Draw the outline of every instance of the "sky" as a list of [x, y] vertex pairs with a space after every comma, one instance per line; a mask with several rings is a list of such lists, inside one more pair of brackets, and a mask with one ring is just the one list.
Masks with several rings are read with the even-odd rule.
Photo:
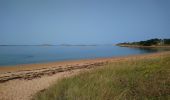
[[170, 0], [0, 0], [0, 44], [63, 44], [113, 44], [121, 42], [128, 42], [148, 39], [155, 38], [170, 38]]

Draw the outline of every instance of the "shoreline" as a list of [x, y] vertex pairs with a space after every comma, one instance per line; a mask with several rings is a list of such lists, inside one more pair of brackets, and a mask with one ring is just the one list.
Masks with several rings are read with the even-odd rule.
[[170, 54], [170, 51], [163, 51], [165, 52], [161, 52], [146, 54], [141, 54], [125, 56], [118, 57], [102, 58], [91, 59], [81, 60], [75, 60], [69, 61], [55, 62], [47, 63], [33, 64], [29, 64], [5, 67], [0, 67], [0, 83], [3, 83], [12, 80], [19, 79], [23, 79], [30, 80], [32, 79], [41, 77], [46, 76], [53, 75], [57, 73], [74, 70], [77, 69], [90, 69], [97, 66], [101, 66], [110, 62], [126, 61], [127, 60], [132, 59], [132, 60], [137, 58], [138, 59], [145, 59], [149, 58], [158, 57], [162, 55], [166, 55]]
[[117, 46], [124, 47], [137, 48], [170, 48], [170, 46], [146, 46], [134, 45], [123, 45], [119, 44], [121, 45], [118, 44]]
[[[31, 68], [28, 70], [22, 70], [17, 67], [10, 67], [15, 69], [6, 69], [6, 73], [4, 69], [3, 71], [5, 72], [1, 73], [0, 74], [0, 100], [31, 100], [32, 98], [37, 92], [42, 91], [43, 91], [55, 83], [59, 80], [63, 78], [72, 76], [84, 72], [89, 71], [92, 69], [101, 68], [104, 64], [111, 63], [115, 63], [120, 62], [137, 60], [148, 59], [160, 58], [162, 56], [166, 56], [170, 55], [170, 51], [165, 51], [167, 52], [161, 52], [146, 54], [142, 54], [126, 56], [119, 57], [105, 58], [101, 58], [85, 60], [68, 61], [60, 62], [49, 63], [43, 64], [37, 64], [33, 66], [30, 66], [33, 64], [25, 65], [27, 68]], [[21, 67], [24, 69], [25, 69], [25, 67]], [[34, 68], [37, 67], [39, 68]], [[1, 67], [0, 70], [1, 72]]]
[[[7, 73], [14, 72], [24, 71], [37, 70], [46, 68], [57, 67], [57, 66], [59, 67], [63, 66], [76, 65], [83, 62], [88, 64], [88, 63], [104, 61], [116, 59], [126, 58], [136, 56], [142, 56], [156, 54], [165, 53], [170, 52], [170, 51], [165, 51], [161, 52], [152, 53], [138, 54], [131, 55], [121, 56], [110, 57], [96, 58], [86, 59], [72, 60], [60, 61], [48, 62], [34, 63], [26, 64], [10, 65], [6, 65], [0, 66], [0, 74], [7, 72]], [[134, 47], [139, 48], [138, 46], [134, 46]], [[151, 47], [146, 47], [149, 48]], [[124, 47], [123, 45], [122, 47]], [[170, 46], [169, 47], [170, 49]]]

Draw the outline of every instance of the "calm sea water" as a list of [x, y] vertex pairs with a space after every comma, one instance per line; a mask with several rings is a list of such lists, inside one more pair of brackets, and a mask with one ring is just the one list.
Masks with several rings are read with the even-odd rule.
[[81, 59], [85, 59], [94, 58], [107, 57], [120, 56], [124, 56], [136, 54], [140, 54], [151, 53], [155, 52], [164, 51], [164, 49], [146, 49], [132, 48], [122, 47], [107, 45], [103, 46], [0, 46], [0, 66], [9, 65], [25, 64], [32, 63], [50, 62], [57, 61], [74, 60]]

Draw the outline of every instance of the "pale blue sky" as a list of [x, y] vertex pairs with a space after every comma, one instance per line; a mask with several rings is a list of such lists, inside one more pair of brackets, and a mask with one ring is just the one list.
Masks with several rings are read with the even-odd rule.
[[143, 40], [153, 38], [170, 38], [170, 0], [0, 0], [0, 44], [45, 44], [43, 43], [58, 44], [68, 43], [73, 44], [108, 44], [128, 41], [132, 41]]

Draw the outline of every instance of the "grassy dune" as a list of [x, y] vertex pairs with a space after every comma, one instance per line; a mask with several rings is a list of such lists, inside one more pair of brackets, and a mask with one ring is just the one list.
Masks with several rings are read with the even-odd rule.
[[161, 57], [149, 59], [141, 60], [131, 60], [124, 62], [110, 63], [106, 65], [101, 68], [92, 70], [91, 71], [82, 73], [78, 75], [63, 79], [58, 82], [54, 85], [52, 86], [48, 89], [42, 92], [39, 92], [34, 98], [34, 100], [127, 100], [125, 99], [132, 100], [145, 100], [149, 99], [154, 100], [166, 100], [170, 99], [170, 55], [165, 56], [167, 57]]

